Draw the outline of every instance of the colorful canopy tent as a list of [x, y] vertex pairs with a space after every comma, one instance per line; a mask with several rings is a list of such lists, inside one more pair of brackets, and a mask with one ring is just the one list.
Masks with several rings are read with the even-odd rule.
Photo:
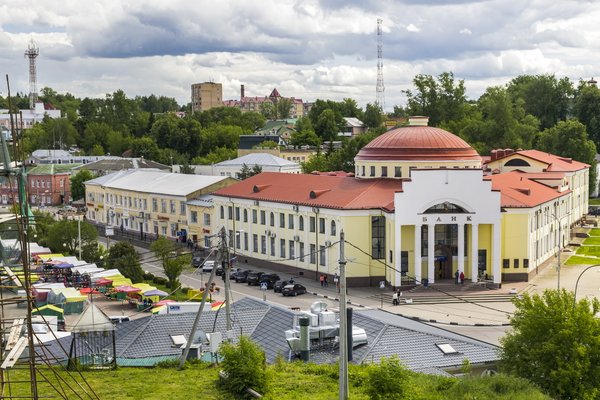
[[72, 329], [72, 341], [69, 352], [69, 360], [68, 367], [72, 367], [77, 364], [85, 365], [91, 368], [105, 369], [108, 367], [116, 367], [116, 354], [114, 353], [116, 348], [115, 327], [109, 318], [98, 308], [93, 303], [88, 303], [88, 305], [74, 325]]
[[83, 294], [87, 295], [90, 294], [100, 294], [100, 292], [92, 288], [87, 287], [79, 290], [80, 293]]
[[33, 284], [32, 290], [33, 296], [34, 294], [35, 302], [36, 306], [44, 306], [48, 301], [48, 295], [50, 291], [54, 288], [59, 289], [64, 289], [65, 287], [64, 283], [39, 283]]
[[86, 300], [87, 300], [87, 296], [80, 293], [75, 289], [70, 287], [63, 289], [52, 289], [48, 296], [48, 303], [58, 305], [59, 303], [62, 307], [66, 315], [80, 313], [83, 311], [83, 307]]
[[154, 306], [157, 307], [165, 305], [169, 303], [175, 302], [174, 300], [168, 299], [164, 299], [155, 303]]
[[109, 270], [104, 270], [100, 272], [96, 273], [95, 273], [91, 276], [92, 282], [93, 282], [98, 279], [103, 278], [107, 278], [115, 276], [122, 276], [118, 269], [107, 269]]
[[64, 310], [56, 306], [49, 304], [48, 304], [41, 307], [36, 308], [32, 310], [32, 315], [57, 316], [56, 317], [60, 320], [64, 320]]
[[168, 295], [168, 293], [158, 289], [152, 289], [154, 290], [150, 290], [143, 293], [143, 295], [147, 297], [152, 296], [158, 296], [163, 297]]
[[64, 257], [64, 255], [59, 253], [53, 253], [49, 254], [39, 254], [34, 257], [34, 259], [39, 260], [43, 262], [55, 259], [55, 258], [59, 258]]
[[99, 278], [95, 283], [96, 286], [105, 286], [112, 285], [113, 281], [109, 279], [105, 278]]

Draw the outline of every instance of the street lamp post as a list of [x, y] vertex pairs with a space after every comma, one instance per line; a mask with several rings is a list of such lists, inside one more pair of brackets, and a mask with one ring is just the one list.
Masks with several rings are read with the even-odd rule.
[[553, 212], [549, 214], [554, 218], [555, 222], [558, 222], [558, 240], [557, 247], [558, 245], [557, 262], [557, 289], [560, 290], [560, 280], [561, 262], [562, 241], [563, 242], [561, 231], [562, 229], [562, 220], [571, 214], [567, 214], [561, 217], [557, 217]]
[[590, 269], [594, 268], [595, 267], [600, 267], [600, 264], [597, 264], [586, 267], [581, 273], [580, 273], [576, 281], [576, 283], [574, 291], [574, 296], [573, 305], [575, 308], [576, 302], [577, 291], [578, 287], [579, 281], [583, 274]]

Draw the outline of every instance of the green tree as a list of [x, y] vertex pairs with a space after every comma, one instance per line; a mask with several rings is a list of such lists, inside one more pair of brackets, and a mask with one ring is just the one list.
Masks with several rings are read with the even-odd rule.
[[143, 271], [140, 264], [139, 255], [132, 244], [128, 242], [118, 242], [110, 247], [108, 258], [108, 265], [109, 267], [118, 269], [122, 275], [132, 280], [133, 283], [137, 283], [143, 281]]
[[183, 269], [183, 258], [177, 257], [175, 244], [165, 237], [160, 237], [151, 244], [150, 249], [161, 262], [165, 274], [168, 280], [168, 286], [172, 289], [178, 288], [178, 279]]
[[71, 179], [71, 195], [74, 200], [84, 199], [85, 195], [85, 187], [84, 182], [88, 181], [94, 178], [93, 174], [87, 169], [82, 169], [75, 174], [71, 176], [70, 181]]
[[383, 357], [379, 364], [370, 365], [367, 371], [366, 391], [370, 399], [375, 400], [399, 400], [407, 398], [407, 383], [410, 378], [408, 370], [402, 365], [398, 356], [393, 356], [389, 358]]
[[340, 127], [342, 118], [341, 116], [338, 120], [336, 113], [330, 109], [326, 109], [320, 114], [314, 127], [317, 134], [320, 137], [325, 141], [332, 141], [337, 139], [337, 134], [341, 131]]
[[265, 118], [269, 120], [273, 120], [277, 119], [277, 111], [276, 107], [273, 103], [269, 101], [266, 101], [261, 103], [259, 108], [261, 113]]
[[501, 340], [501, 366], [505, 371], [530, 380], [555, 399], [597, 399], [600, 395], [600, 320], [594, 316], [600, 311], [600, 302], [596, 299], [590, 300], [586, 298], [576, 302], [573, 292], [548, 290], [541, 295], [527, 295], [513, 300], [517, 310], [511, 319], [512, 329]]
[[93, 156], [102, 156], [105, 154], [103, 146], [99, 144], [94, 144], [89, 154]]
[[301, 163], [302, 172], [309, 174], [315, 171], [324, 172], [331, 171], [327, 157], [322, 153], [317, 153], [312, 156], [306, 161]]
[[131, 149], [134, 157], [142, 157], [151, 160], [157, 161], [159, 157], [160, 150], [155, 140], [149, 137], [134, 138], [131, 143]]
[[238, 398], [243, 398], [247, 397], [246, 389], [251, 388], [264, 395], [268, 389], [268, 379], [265, 354], [259, 346], [246, 336], [240, 336], [238, 344], [223, 342], [220, 349], [223, 360], [221, 364], [222, 369], [227, 375], [224, 387]]
[[[78, 229], [78, 221], [72, 220], [62, 220], [52, 224], [49, 228], [45, 241], [48, 247], [55, 253], [67, 253], [73, 255], [77, 254], [79, 246]], [[82, 250], [88, 244], [96, 245], [96, 240], [98, 235], [95, 227], [87, 222], [84, 221], [80, 222], [81, 228], [81, 240]]]
[[289, 118], [293, 103], [292, 103], [291, 99], [287, 98], [279, 98], [275, 105], [276, 117], [276, 118], [281, 119], [285, 119]]
[[376, 104], [367, 104], [363, 119], [363, 122], [367, 128], [377, 128], [382, 126], [384, 119], [383, 113], [380, 107]]
[[53, 215], [45, 211], [33, 210], [33, 214], [35, 222], [35, 225], [30, 225], [32, 233], [31, 237], [38, 243], [43, 246], [47, 246], [46, 240], [51, 226], [58, 222], [54, 219]]
[[536, 147], [540, 150], [559, 155], [563, 157], [568, 157], [591, 165], [589, 172], [589, 194], [595, 190], [596, 182], [596, 163], [595, 158], [596, 150], [596, 146], [593, 141], [588, 139], [585, 126], [579, 122], [572, 119], [567, 121], [561, 121], [554, 127], [544, 130], [538, 137]]
[[192, 158], [191, 164], [196, 165], [210, 165], [215, 164], [219, 162], [229, 160], [237, 157], [237, 150], [223, 147], [217, 147], [211, 152], [204, 156]]
[[92, 242], [82, 246], [82, 259], [89, 263], [99, 263], [102, 265], [104, 261], [108, 256], [108, 251], [103, 246], [98, 243]]
[[573, 113], [578, 120], [585, 125], [590, 139], [592, 139], [596, 145], [596, 147], [600, 147], [600, 89], [594, 85], [589, 85], [584, 82], [580, 82], [575, 98]]

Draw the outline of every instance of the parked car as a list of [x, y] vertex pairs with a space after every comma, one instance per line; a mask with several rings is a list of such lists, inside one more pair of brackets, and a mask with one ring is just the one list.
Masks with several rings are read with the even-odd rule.
[[295, 283], [297, 284], [289, 284], [283, 287], [281, 291], [282, 295], [285, 296], [296, 296], [300, 294], [304, 294], [308, 291], [306, 289], [303, 285]]
[[274, 283], [273, 288], [274, 292], [277, 293], [281, 293], [283, 287], [284, 287], [290, 284], [294, 284], [296, 282], [292, 279], [288, 279], [290, 280], [280, 280]]
[[230, 278], [237, 283], [245, 283], [248, 275], [251, 271], [252, 270], [238, 270], [231, 275]]
[[251, 271], [247, 276], [246, 281], [248, 285], [259, 285], [261, 277], [264, 273], [263, 272], [255, 271]]
[[277, 274], [273, 273], [266, 273], [268, 274], [264, 274], [261, 276], [259, 281], [262, 287], [263, 282], [267, 284], [267, 289], [271, 289], [273, 288], [275, 283], [280, 280], [280, 278]]
[[207, 262], [206, 260], [202, 266], [202, 271], [205, 272], [212, 272], [213, 269], [215, 265], [215, 261], [211, 260], [208, 260]]
[[224, 276], [225, 271], [224, 270], [222, 266], [221, 266], [217, 267], [217, 268], [215, 272], [216, 276]]
[[203, 257], [199, 256], [193, 256], [192, 259], [192, 266], [196, 268], [200, 267], [202, 265]]

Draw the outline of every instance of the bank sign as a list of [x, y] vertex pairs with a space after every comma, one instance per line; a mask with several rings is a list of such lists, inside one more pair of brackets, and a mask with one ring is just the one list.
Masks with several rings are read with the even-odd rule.
[[440, 215], [436, 214], [434, 215], [422, 216], [422, 222], [427, 223], [453, 224], [456, 223], [468, 223], [472, 222], [472, 215], [467, 215], [461, 214], [457, 215], [447, 214]]

